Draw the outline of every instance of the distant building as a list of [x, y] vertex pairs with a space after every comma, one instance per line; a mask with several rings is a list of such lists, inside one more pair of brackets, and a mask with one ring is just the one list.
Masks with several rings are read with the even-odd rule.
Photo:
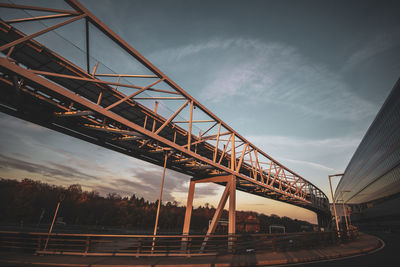
[[237, 231], [240, 232], [252, 233], [256, 233], [260, 231], [260, 223], [258, 218], [254, 216], [250, 215], [242, 221], [239, 221], [237, 224]]

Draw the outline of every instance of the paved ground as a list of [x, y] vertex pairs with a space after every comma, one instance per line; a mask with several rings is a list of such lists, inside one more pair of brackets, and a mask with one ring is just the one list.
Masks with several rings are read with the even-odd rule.
[[400, 251], [400, 233], [382, 232], [372, 232], [373, 235], [378, 237], [382, 239], [385, 244], [384, 248], [379, 250], [374, 253], [370, 253], [366, 255], [362, 255], [357, 257], [351, 257], [343, 259], [338, 259], [333, 261], [325, 262], [327, 261], [311, 263], [302, 265], [302, 266], [313, 267], [334, 267], [357, 266], [361, 267], [376, 266], [384, 267], [389, 266], [399, 266], [399, 262], [398, 258]]
[[[38, 256], [27, 254], [4, 252], [0, 253], [0, 266], [6, 266], [87, 266], [96, 267], [111, 266], [117, 267], [128, 266], [177, 266], [181, 267], [192, 266], [258, 266], [290, 264], [296, 264], [313, 261], [333, 259], [349, 256], [364, 254], [375, 250], [382, 246], [379, 239], [371, 235], [361, 233], [358, 239], [350, 243], [337, 246], [325, 247], [304, 250], [280, 252], [261, 252], [254, 254], [213, 256], [205, 257], [178, 258], [166, 257], [153, 258], [117, 257], [91, 257], [54, 255]], [[326, 261], [323, 266], [328, 266]], [[342, 267], [346, 265], [341, 264]]]

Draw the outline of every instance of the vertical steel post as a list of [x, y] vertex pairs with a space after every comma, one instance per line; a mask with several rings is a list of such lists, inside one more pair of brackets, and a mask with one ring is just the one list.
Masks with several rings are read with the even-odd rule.
[[217, 154], [218, 152], [219, 140], [221, 128], [221, 123], [219, 123], [219, 126], [217, 136], [215, 148], [213, 158], [213, 162], [216, 162]]
[[87, 72], [89, 75], [90, 71], [90, 56], [89, 51], [90, 51], [89, 34], [89, 21], [86, 17], [85, 21], [85, 25], [86, 41], [86, 54]]
[[334, 194], [333, 196], [333, 191], [332, 187], [331, 178], [335, 176], [340, 176], [344, 174], [339, 174], [337, 175], [330, 175], [328, 176], [330, 185], [330, 189], [331, 193], [333, 206], [334, 210], [336, 226], [337, 230], [338, 237], [340, 237], [340, 232], [338, 222], [337, 213], [335, 203]]
[[[155, 101], [154, 112], [155, 113], [157, 113], [158, 106], [159, 102], [157, 101]], [[155, 130], [156, 125], [156, 121], [154, 118], [153, 121], [152, 132], [156, 131]]]
[[190, 231], [190, 225], [192, 210], [193, 202], [195, 187], [195, 183], [194, 181], [190, 181], [189, 190], [188, 194], [186, 210], [184, 222], [183, 231], [183, 235], [188, 235]]
[[232, 175], [232, 177], [230, 181], [229, 196], [229, 229], [228, 234], [235, 234], [236, 226], [236, 212], [235, 214], [236, 208], [235, 210], [236, 202], [236, 177]]
[[341, 190], [340, 193], [341, 193], [342, 203], [343, 210], [345, 218], [346, 228], [347, 232], [349, 230], [349, 226], [347, 218], [347, 213], [345, 209], [344, 201], [343, 196], [343, 190]]
[[153, 239], [152, 248], [152, 252], [154, 251], [155, 239], [156, 234], [157, 236], [157, 229], [158, 225], [159, 215], [161, 204], [163, 189], [163, 183], [164, 185], [166, 167], [168, 155], [166, 151], [165, 154], [164, 165], [163, 170], [162, 179], [159, 196], [158, 203], [157, 211], [156, 215], [156, 219], [154, 229], [153, 235], [154, 235]]
[[193, 203], [193, 202], [195, 187], [195, 183], [194, 181], [190, 181], [188, 194], [187, 201], [185, 216], [183, 230], [182, 244], [181, 247], [182, 252], [184, 252], [187, 250], [188, 240], [189, 240], [187, 236], [190, 232], [190, 226]]
[[336, 227], [338, 234], [339, 236], [339, 228], [337, 214], [336, 210], [335, 201], [333, 194], [332, 186], [331, 181], [331, 176], [327, 176], [329, 177], [330, 187], [332, 199], [334, 212], [335, 217]]
[[44, 245], [44, 250], [48, 249], [47, 248], [48, 243], [50, 234], [51, 234], [53, 228], [57, 215], [60, 205], [61, 202], [59, 201], [56, 208], [55, 214], [54, 214], [51, 226], [49, 230], [48, 236], [46, 240], [45, 247]]
[[228, 247], [229, 251], [233, 251], [233, 247], [235, 242], [235, 237], [232, 235], [235, 235], [236, 231], [236, 177], [232, 175], [232, 178], [230, 179], [229, 198], [229, 215], [228, 236]]
[[191, 150], [191, 144], [192, 128], [193, 112], [194, 105], [193, 103], [193, 99], [190, 104], [190, 115], [189, 119], [188, 136], [188, 150]]
[[236, 160], [235, 143], [235, 135], [236, 134], [232, 133], [231, 146], [232, 147], [231, 150], [231, 170], [235, 171], [236, 167]]

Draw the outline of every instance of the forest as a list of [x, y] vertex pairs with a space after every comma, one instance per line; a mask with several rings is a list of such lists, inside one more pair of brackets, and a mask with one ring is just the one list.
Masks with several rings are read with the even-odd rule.
[[[129, 197], [122, 197], [116, 193], [110, 193], [106, 196], [101, 196], [97, 191], [83, 191], [79, 184], [74, 184], [67, 187], [52, 185], [30, 179], [24, 179], [20, 181], [0, 178], [0, 226], [13, 225], [20, 227], [33, 227], [37, 229], [47, 229], [53, 218], [57, 203], [61, 201], [60, 207], [57, 215], [58, 219], [54, 229], [60, 231], [70, 229], [77, 231], [104, 232], [111, 231], [122, 231], [132, 233], [152, 233], [156, 216], [157, 202], [150, 202], [133, 194]], [[275, 215], [267, 215], [249, 211], [237, 211], [236, 215], [238, 232], [260, 232], [267, 233], [270, 225], [280, 225], [285, 227], [287, 232], [311, 231], [313, 225], [308, 222]], [[185, 214], [185, 206], [179, 206], [177, 202], [167, 202], [161, 204], [159, 226], [159, 233], [181, 233]], [[215, 211], [214, 207], [207, 204], [193, 209], [191, 223], [191, 233], [205, 233]], [[225, 209], [221, 219], [228, 218], [228, 213]], [[255, 227], [245, 227], [246, 224], [254, 226]], [[223, 226], [218, 229], [222, 231]]]

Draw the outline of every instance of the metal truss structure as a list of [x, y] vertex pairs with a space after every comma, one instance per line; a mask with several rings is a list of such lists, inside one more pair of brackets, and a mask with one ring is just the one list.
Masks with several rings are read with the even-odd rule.
[[[329, 217], [329, 203], [325, 194], [310, 182], [278, 162], [244, 138], [195, 99], [121, 38], [76, 0], [65, 0], [73, 9], [65, 10], [10, 4], [0, 4], [1, 8], [9, 10], [13, 9], [46, 12], [46, 15], [0, 21], [0, 50], [4, 56], [0, 58], [1, 111], [14, 116], [130, 156], [168, 168], [193, 177], [190, 186], [184, 233], [189, 233], [190, 217], [195, 183], [210, 182], [227, 185], [209, 231], [211, 234], [228, 197], [230, 205], [230, 220], [229, 233], [235, 233], [235, 191], [238, 190], [288, 203], [311, 210], [322, 216]], [[125, 61], [134, 61], [150, 73], [100, 73], [98, 67], [101, 62], [91, 65], [91, 55], [89, 39], [91, 26], [98, 30], [127, 55]], [[84, 22], [85, 27], [82, 31], [86, 37], [85, 43], [86, 69], [78, 66], [36, 40], [36, 38], [79, 20]], [[60, 20], [64, 20], [30, 34], [25, 34], [15, 26], [31, 22]], [[169, 105], [169, 116], [163, 115], [159, 110], [161, 104]], [[206, 127], [197, 134], [194, 129], [202, 126]]]

